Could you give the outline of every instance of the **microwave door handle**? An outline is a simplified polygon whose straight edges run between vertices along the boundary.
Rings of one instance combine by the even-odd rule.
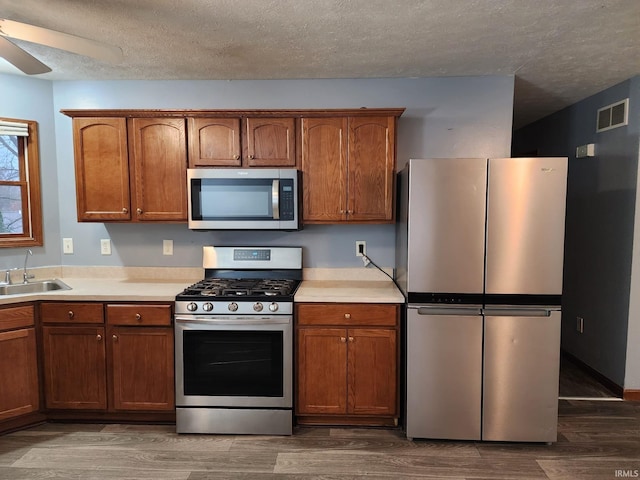
[[[273,220],[280,220],[279,203],[279,197],[280,183],[279,179],[274,179],[272,183],[272,202]]]

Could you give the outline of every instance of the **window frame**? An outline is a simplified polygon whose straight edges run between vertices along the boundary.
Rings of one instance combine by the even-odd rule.
[[[20,119],[15,119],[2,117],[0,120],[27,124],[29,137],[19,137],[19,154],[20,180],[16,182],[2,182],[3,185],[19,185],[21,189],[23,220],[23,234],[0,234],[0,248],[15,247],[43,246],[43,226],[39,147],[38,125],[36,121]]]

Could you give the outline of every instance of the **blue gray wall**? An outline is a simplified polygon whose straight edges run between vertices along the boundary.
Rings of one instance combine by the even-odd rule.
[[[183,225],[77,223],[76,217],[75,186],[71,119],[60,113],[60,109],[109,109],[113,108],[144,109],[237,109],[407,107],[399,122],[397,152],[399,169],[409,157],[508,156],[511,143],[514,80],[512,76],[403,79],[358,79],[246,81],[45,81],[22,76],[0,74],[0,115],[38,120],[40,126],[43,198],[45,213],[45,247],[34,249],[33,265],[197,266],[201,264],[201,246],[206,244],[285,245],[303,246],[305,267],[357,267],[363,264],[354,255],[356,240],[366,240],[368,253],[381,267],[393,267],[395,260],[394,225],[346,225],[308,226],[299,232],[191,232]],[[0,267],[20,265],[24,258],[24,249],[0,249]],[[73,239],[75,253],[71,255],[62,255],[61,240],[65,236]],[[99,240],[110,237],[112,244],[112,256],[100,255]],[[174,256],[162,256],[162,239],[174,240]]]
[[[4,117],[38,121],[39,130],[39,146],[44,225],[44,247],[32,247],[33,255],[29,260],[29,265],[59,265],[61,256],[60,224],[58,204],[58,183],[53,101],[53,87],[51,82],[30,77],[0,74],[0,116]],[[12,268],[23,265],[26,248],[0,248],[0,269]]]
[[[541,156],[569,156],[569,171],[567,200],[562,335],[563,348],[620,386],[631,388],[625,380],[626,356],[628,337],[629,313],[638,163],[638,131],[640,119],[635,106],[628,126],[596,133],[596,117],[597,109],[629,97],[632,106],[639,101],[636,78],[621,83],[522,129],[514,133],[513,155],[536,153]],[[576,146],[595,143],[595,156],[590,158],[575,158]],[[584,318],[584,334],[576,331],[577,316]]]

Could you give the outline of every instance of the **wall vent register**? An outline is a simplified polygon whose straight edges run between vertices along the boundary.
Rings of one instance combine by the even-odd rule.
[[[596,132],[601,132],[627,125],[628,123],[628,106],[629,98],[623,100],[601,108],[597,112],[597,127]]]

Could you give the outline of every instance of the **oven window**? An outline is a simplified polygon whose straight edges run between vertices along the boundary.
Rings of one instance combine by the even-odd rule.
[[[283,331],[183,331],[184,383],[184,395],[225,396],[252,396],[283,397]]]

